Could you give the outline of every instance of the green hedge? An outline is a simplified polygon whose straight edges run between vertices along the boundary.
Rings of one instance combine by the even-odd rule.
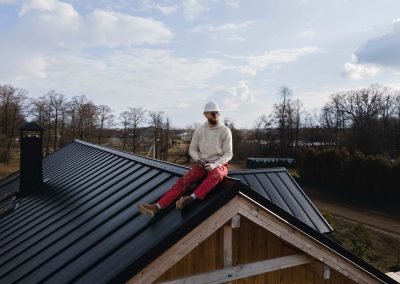
[[[300,173],[302,181],[327,188],[341,189],[347,191],[367,193],[371,193],[379,195],[400,197],[400,163],[392,164],[388,158],[382,155],[376,156],[366,156],[359,152],[351,154],[347,151],[342,149],[338,150],[333,149],[320,151],[311,150],[307,151],[299,166]]]

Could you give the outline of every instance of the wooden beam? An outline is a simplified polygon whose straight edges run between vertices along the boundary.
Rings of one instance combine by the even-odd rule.
[[[231,223],[231,227],[234,228],[240,228],[240,214],[236,214],[232,219]]]
[[[155,282],[160,276],[201,243],[225,224],[230,221],[237,212],[239,198],[235,197],[202,223],[191,231],[178,242],[166,251],[155,260],[148,265],[141,271],[128,281],[128,283],[142,283],[146,284]]]
[[[330,279],[330,267],[324,264],[323,269],[323,279],[326,280]]]
[[[229,225],[224,225],[224,238],[223,242],[224,248],[224,267],[228,267],[232,266],[232,227]]]
[[[226,283],[227,281],[231,281],[249,277],[282,269],[288,268],[305,264],[313,261],[312,257],[302,253],[294,255],[287,256],[246,264],[238,265],[233,267],[220,269],[212,272],[199,274],[194,276],[183,278],[165,282],[161,284],[168,284],[189,283],[193,284],[197,283],[201,284],[206,283],[211,283],[215,284],[220,283]]]

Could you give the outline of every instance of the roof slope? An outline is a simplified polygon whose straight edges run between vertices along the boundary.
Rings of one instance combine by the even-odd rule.
[[[303,191],[290,175],[285,168],[275,168],[271,169],[234,170],[229,172],[229,176],[235,178],[239,179],[245,184],[249,186],[262,196],[269,200],[300,220],[318,231],[327,235],[331,235],[333,230]]]
[[[0,282],[9,283],[66,282],[86,283],[90,282],[103,283],[113,281],[122,282],[133,276],[198,225],[239,193],[246,195],[267,208],[291,224],[362,267],[379,278],[388,277],[359,259],[311,227],[309,222],[304,222],[292,214],[300,214],[289,205],[284,209],[274,203],[278,201],[268,190],[264,193],[252,182],[254,178],[272,180],[274,189],[287,190],[284,186],[291,186],[290,193],[296,200],[301,195],[285,176],[285,170],[248,172],[232,171],[233,176],[242,176],[254,189],[235,179],[227,178],[207,197],[207,202],[196,202],[189,208],[181,212],[175,210],[172,206],[164,211],[159,217],[151,220],[138,213],[135,205],[140,202],[154,202],[182,175],[186,172],[187,168],[141,157],[79,141],[75,141],[44,159],[43,168],[45,186],[36,193],[20,199],[18,209],[0,219]],[[0,191],[4,187],[17,186],[19,178],[17,173],[0,182]]]
[[[189,219],[192,227],[197,223],[173,210],[165,212],[166,216],[154,223],[149,223],[145,217],[138,214],[135,204],[139,202],[154,202],[181,176],[187,171],[186,167],[150,159],[103,147],[77,140],[45,158],[43,162],[44,188],[33,194],[19,200],[19,209],[0,219],[0,283],[3,279],[7,282],[29,280],[33,282],[38,281],[62,279],[75,281],[96,276],[101,269],[113,267],[115,273],[109,273],[110,277],[118,277],[126,268],[122,263],[127,259],[118,254],[118,249],[122,248],[121,255],[129,251],[129,265],[135,262],[132,250],[136,252],[142,266],[146,263],[142,255],[150,256],[144,249],[154,252],[160,241],[170,240],[181,235]],[[311,227],[325,233],[330,231],[330,227],[284,169],[271,170],[231,171],[230,175],[241,179],[267,198]],[[223,202],[242,186],[239,182],[227,179],[220,186],[223,190],[217,191],[217,203]],[[0,192],[6,193],[19,188],[19,172],[0,181]],[[209,202],[197,206],[208,208],[205,212],[211,213],[216,204]],[[130,273],[141,266],[137,264],[129,268]],[[157,238],[149,238],[153,231]],[[122,267],[116,267],[114,263],[120,263]],[[208,214],[200,214],[205,219]],[[230,193],[225,196],[224,190]],[[200,217],[193,215],[196,220]]]
[[[90,280],[98,283],[117,279],[129,271],[130,275],[139,270],[149,261],[156,257],[158,252],[171,245],[229,199],[235,196],[241,183],[232,179],[226,179],[210,197],[208,202],[198,202],[189,210],[178,212],[171,207],[163,212],[163,216],[151,221],[138,213],[135,205],[139,202],[151,202],[159,198],[186,170],[181,167],[142,158],[111,150],[100,149],[82,142],[74,142],[45,158],[43,163],[45,187],[36,194],[22,198],[19,202],[19,209],[0,220],[0,283],[29,282],[65,283],[70,281],[86,283]],[[196,214],[200,209],[202,214]]]

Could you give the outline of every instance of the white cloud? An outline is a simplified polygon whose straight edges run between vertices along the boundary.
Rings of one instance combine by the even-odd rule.
[[[254,69],[249,66],[239,66],[234,68],[238,70],[240,74],[252,76],[256,76],[257,74],[257,70]]]
[[[193,27],[193,31],[198,32],[208,32],[212,33],[229,32],[246,32],[249,28],[252,23],[252,21],[244,21],[246,22],[236,23],[228,23],[221,25],[208,25],[198,26],[194,28]]]
[[[215,25],[209,24],[207,25],[197,26],[191,29],[192,32],[197,33],[201,33],[211,37],[219,40],[221,39],[229,41],[238,41],[243,42],[247,40],[241,35],[246,33],[254,22],[250,21],[246,21],[239,23],[227,23],[220,25]]]
[[[397,18],[393,20],[392,23],[395,24],[400,22],[400,18]]]
[[[227,0],[225,1],[227,6],[235,8],[238,8],[240,4],[239,5],[239,0]]]
[[[158,10],[165,15],[169,15],[175,13],[177,11],[178,7],[176,5],[170,6],[162,6],[157,4],[156,7],[157,11]]]
[[[313,46],[310,46],[297,49],[280,49],[268,51],[261,55],[251,56],[234,56],[233,58],[244,60],[247,62],[247,67],[240,66],[238,69],[239,72],[243,73],[243,71],[251,73],[255,76],[255,72],[262,71],[269,66],[278,65],[284,63],[288,63],[297,61],[300,57],[316,53],[320,51],[318,47]]]
[[[144,44],[154,44],[167,42],[172,38],[173,34],[160,22],[150,19],[141,18],[115,12],[111,12],[102,10],[96,10],[87,17],[87,32],[91,39],[88,43],[88,45],[121,46]]]
[[[0,0],[0,5],[7,4],[14,4],[18,1],[14,0]]]
[[[200,0],[185,0],[183,3],[183,13],[187,20],[193,20],[198,17],[198,15],[205,11],[206,11],[209,9],[204,1]]]
[[[33,55],[28,55],[22,58],[17,56],[8,58],[0,70],[0,77],[3,82],[10,82],[14,85],[26,89],[36,95],[42,95],[52,89],[57,90],[71,96],[84,93],[89,97],[95,99],[96,104],[106,104],[113,108],[117,113],[122,111],[125,106],[142,106],[147,109],[162,110],[168,113],[176,111],[177,105],[180,110],[190,109],[188,102],[192,105],[202,104],[207,96],[204,90],[210,87],[208,81],[225,70],[224,64],[218,60],[206,58],[201,59],[174,57],[169,51],[142,49],[131,49],[112,52],[100,58],[92,58],[78,53],[74,54],[56,54],[40,57]]]
[[[250,89],[248,85],[245,81],[239,81],[239,82],[238,86],[234,87],[233,90],[233,97],[242,102],[248,102],[253,100],[254,98],[253,94],[250,91]]]
[[[315,37],[315,32],[310,30],[306,30],[308,31],[304,31],[297,34],[297,37],[300,38],[307,38],[311,39]]]
[[[20,17],[30,12],[34,11],[49,12],[53,12],[60,15],[61,16],[65,16],[69,17],[72,16],[76,16],[77,14],[72,5],[64,2],[60,2],[55,0],[29,0],[31,1],[26,1],[22,6],[20,11],[19,14]]]
[[[188,109],[189,108],[189,104],[184,102],[182,102],[178,104],[178,109]]]
[[[352,79],[361,79],[365,77],[371,77],[375,76],[379,73],[380,69],[377,67],[372,65],[356,64],[350,63],[348,62],[344,64],[343,71],[343,75]]]
[[[222,108],[225,110],[233,111],[239,108],[239,106],[247,105],[249,103],[253,102],[255,97],[255,92],[251,89],[246,81],[240,80],[236,86],[230,87],[220,86],[216,88],[214,92],[215,96],[219,98],[222,103]]]
[[[97,9],[82,17],[71,4],[60,2],[53,0],[32,0],[23,4],[19,13],[20,17],[16,34],[19,42],[46,49],[63,47],[68,48],[97,47],[95,46],[120,47],[147,44],[157,44],[169,42],[173,37],[173,33],[162,23],[152,19],[132,16],[127,14]]]
[[[172,4],[174,5],[165,3],[162,5],[158,4],[159,1],[155,0],[144,0],[143,5],[144,9],[154,9],[160,12],[165,15],[170,15],[174,13],[179,9],[178,5],[174,4]]]

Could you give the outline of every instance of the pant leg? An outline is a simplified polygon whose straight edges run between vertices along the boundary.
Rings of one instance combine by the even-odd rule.
[[[213,190],[216,185],[226,176],[228,172],[228,168],[226,164],[224,164],[213,170],[209,172],[206,178],[197,188],[194,192],[197,197],[202,200],[203,200],[210,191]]]
[[[196,165],[188,171],[184,176],[178,179],[175,183],[161,198],[157,203],[163,208],[167,207],[178,198],[184,194],[188,188],[200,179],[204,177],[208,172],[203,168],[198,165]]]

